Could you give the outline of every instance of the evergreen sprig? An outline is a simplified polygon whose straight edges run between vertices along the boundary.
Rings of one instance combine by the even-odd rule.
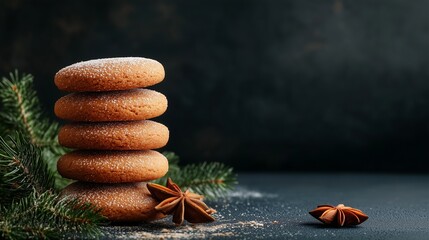
[[[104,219],[97,210],[89,205],[79,203],[77,199],[67,199],[59,197],[54,186],[60,188],[67,183],[56,171],[56,162],[59,156],[65,153],[66,149],[60,146],[57,141],[58,125],[42,115],[40,103],[33,87],[33,76],[24,74],[20,76],[17,71],[8,78],[2,78],[0,82],[0,201],[0,239],[54,238],[61,238],[65,235],[70,234],[74,237],[80,236],[85,237],[100,237],[101,231],[98,225]]]
[[[9,141],[7,141],[0,136],[0,172],[2,176],[0,180],[0,192],[2,195],[1,199],[3,204],[11,202],[11,201],[20,197],[25,196],[34,191],[39,194],[54,188],[54,177],[52,173],[48,168],[47,164],[41,159],[41,154],[40,149],[31,144],[22,134],[16,133],[14,135],[9,137]]]
[[[167,174],[164,177],[160,178],[158,183],[160,184],[164,184],[165,185],[167,181],[167,178],[171,176],[175,176],[178,175],[181,170],[180,166],[179,165],[180,159],[178,155],[177,156],[174,152],[166,151],[162,152],[162,153],[167,159],[169,164],[168,165],[168,170]]]
[[[97,226],[104,223],[105,219],[99,214],[99,210],[88,204],[83,205],[75,199],[60,198],[59,196],[48,191],[39,195],[34,190],[33,194],[13,203],[10,207],[6,208],[3,207],[0,211],[0,235],[2,239],[27,239],[31,238],[50,239],[57,239],[69,237],[78,238],[96,238],[102,235],[101,229]]]
[[[194,192],[203,195],[208,199],[214,199],[224,197],[227,192],[232,189],[237,182],[235,175],[232,168],[218,162],[210,162],[212,163],[205,162],[198,164],[191,164],[181,167],[178,165],[179,161],[179,157],[171,152],[165,152],[163,153],[169,161],[169,171],[164,177],[155,181],[156,183],[164,185],[169,177],[183,189],[189,189]]]
[[[31,143],[39,147],[45,147],[55,149],[55,147],[59,146],[56,140],[56,134],[58,130],[58,124],[49,120],[42,115],[42,111],[40,103],[33,85],[33,75],[27,74],[19,75],[18,70],[13,73],[10,73],[9,78],[3,77],[0,83],[0,97],[2,104],[2,111],[0,115],[3,124],[13,131],[13,129],[19,130],[27,136]]]
[[[39,99],[33,85],[33,76],[29,74],[22,74],[21,76],[17,70],[9,74],[9,78],[3,77],[0,82],[0,120],[1,130],[0,134],[4,136],[13,134],[15,131],[19,131],[32,144],[41,149],[41,155],[43,160],[47,163],[50,170],[54,173],[56,180],[56,185],[58,189],[63,187],[69,182],[57,173],[56,168],[56,162],[59,156],[63,155],[67,150],[59,144],[57,138],[57,134],[59,130],[59,126],[57,122],[52,121],[48,118],[44,116]]]

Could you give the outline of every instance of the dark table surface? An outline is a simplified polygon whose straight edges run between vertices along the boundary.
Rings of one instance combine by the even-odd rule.
[[[429,233],[429,175],[391,175],[369,174],[285,174],[239,174],[239,185],[227,198],[207,203],[218,211],[215,215],[217,221],[213,223],[194,225],[188,224],[178,227],[173,224],[169,218],[150,223],[128,226],[114,226],[104,227],[107,239],[189,239],[193,238],[230,239],[375,239],[428,239]],[[340,203],[357,208],[366,213],[370,217],[367,221],[357,227],[339,228],[327,227],[307,213],[320,204],[327,204],[336,205]]]

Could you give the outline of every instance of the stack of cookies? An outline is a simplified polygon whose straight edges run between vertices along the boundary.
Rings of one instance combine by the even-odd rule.
[[[65,188],[62,194],[66,196],[77,197],[102,209],[102,214],[112,221],[144,221],[156,219],[164,216],[153,209],[157,204],[148,191],[145,182],[159,178],[165,175],[168,170],[168,160],[160,153],[153,150],[165,146],[169,138],[169,132],[167,127],[150,119],[161,115],[167,110],[167,99],[163,94],[144,88],[161,82],[165,75],[163,66],[157,61],[144,58],[129,58],[113,58],[93,60],[77,63],[61,69],[55,76],[55,84],[60,90],[74,92],[59,99],[55,105],[55,113],[58,117],[72,122],[61,127],[58,137],[59,143],[64,146],[75,150],[62,156],[59,160],[57,165],[58,171],[62,176],[76,181]]]

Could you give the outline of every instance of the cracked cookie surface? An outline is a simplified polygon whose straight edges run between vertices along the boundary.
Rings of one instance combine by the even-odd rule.
[[[71,93],[59,99],[55,104],[54,110],[57,117],[67,120],[73,121],[90,122],[122,121],[143,120],[160,116],[166,111],[168,103],[166,98],[162,93],[147,89],[133,89],[131,90],[104,92],[93,92]]]
[[[107,183],[141,182],[154,180],[162,177],[168,172],[168,161],[165,156],[158,152],[153,150],[135,151],[113,151],[77,150],[64,155],[58,160],[57,167],[59,174],[66,178],[88,182]]]
[[[86,123],[70,123],[63,126],[60,130],[58,136],[58,140],[61,145],[66,147],[78,149],[101,150],[142,150],[157,149],[165,146],[169,139],[169,130],[165,125],[149,120],[144,120],[142,121],[114,122]]]

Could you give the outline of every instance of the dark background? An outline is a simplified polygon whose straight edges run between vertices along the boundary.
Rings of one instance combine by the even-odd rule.
[[[164,93],[169,98],[169,109],[165,115],[156,119],[170,127],[171,139],[165,150],[175,151],[184,162],[221,161],[242,170],[339,171],[396,172],[429,172],[429,0],[401,0],[358,1],[354,0],[296,1],[27,1],[1,0],[0,5],[0,72],[3,76],[16,68],[34,75],[36,86],[47,114],[51,116],[54,102],[63,94],[56,89],[53,82],[54,75],[60,68],[79,61],[105,57],[128,56],[141,56],[157,59],[165,66],[166,80],[153,88]]]

